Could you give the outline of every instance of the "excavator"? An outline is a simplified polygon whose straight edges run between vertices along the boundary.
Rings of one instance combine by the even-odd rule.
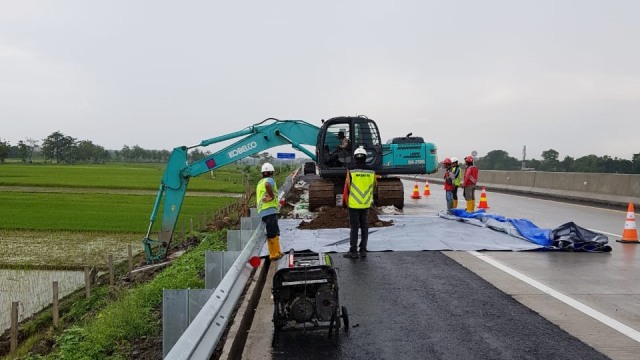
[[[404,190],[401,180],[393,175],[429,174],[437,171],[437,149],[434,144],[425,142],[423,138],[412,136],[411,132],[407,136],[392,139],[383,145],[376,122],[362,115],[337,117],[322,121],[320,127],[301,120],[283,120],[269,118],[239,131],[205,140],[196,145],[175,147],[171,153],[157,194],[146,235],[143,241],[147,263],[164,262],[172,239],[190,178],[203,174],[274,147],[288,145],[308,156],[314,163],[304,165],[304,172],[309,179],[309,208],[315,210],[324,206],[336,206],[336,195],[342,193],[346,172],[353,160],[352,155],[355,149],[361,146],[367,151],[367,164],[375,170],[378,178],[374,200],[377,206],[392,205],[402,209],[404,202]],[[231,140],[241,138],[225,148],[189,164],[187,155],[189,150]],[[161,226],[156,241],[150,238],[153,226],[162,206]],[[315,147],[315,151],[311,151],[304,146]]]

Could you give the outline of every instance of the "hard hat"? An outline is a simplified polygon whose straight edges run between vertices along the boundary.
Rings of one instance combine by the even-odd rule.
[[[264,163],[261,168],[261,172],[274,172],[274,168],[272,164],[268,163]]]
[[[366,159],[367,157],[367,150],[364,149],[364,147],[360,146],[353,152],[353,157],[357,159]]]
[[[473,163],[474,159],[472,156],[468,156],[466,157],[465,158],[465,162],[469,163]]]
[[[452,160],[450,158],[446,158],[443,160],[443,164],[447,165],[452,163]]]
[[[452,163],[457,163],[458,161],[459,160],[455,157],[452,157],[451,160]]]

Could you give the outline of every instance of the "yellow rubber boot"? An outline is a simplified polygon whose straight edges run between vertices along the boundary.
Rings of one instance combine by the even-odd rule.
[[[458,200],[453,200],[453,206],[452,204],[453,208],[457,208]]]
[[[267,242],[270,260],[276,260],[281,258],[283,254],[282,254],[279,242],[279,236],[278,236],[271,238],[267,239]]]
[[[281,250],[280,241],[279,235],[278,234],[275,238],[275,249],[278,255],[277,257],[278,259],[282,257],[284,255]]]
[[[474,200],[467,200],[466,203],[466,210],[469,212],[473,212],[474,210]]]
[[[276,239],[275,237],[273,238],[269,238],[267,239],[267,243],[269,255],[270,260],[274,260],[276,259],[278,255],[278,251],[276,249]]]

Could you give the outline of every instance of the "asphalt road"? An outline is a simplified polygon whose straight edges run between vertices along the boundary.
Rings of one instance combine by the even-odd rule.
[[[273,351],[273,359],[553,359],[606,359],[606,357],[532,311],[440,252],[386,252],[373,254],[365,259],[351,260],[333,255],[339,275],[341,305],[347,306],[351,328],[336,341],[328,339],[326,331],[283,333],[280,343]]]
[[[271,349],[270,317],[273,305],[267,295],[261,300],[244,356],[248,359],[262,358],[285,359],[631,359],[640,359],[640,245],[615,243],[623,227],[626,208],[619,211],[488,192],[489,211],[514,218],[526,218],[543,228],[554,228],[568,221],[604,233],[610,237],[611,253],[526,252],[388,252],[370,253],[367,259],[349,260],[336,253],[332,256],[338,269],[341,305],[348,307],[351,328],[337,339],[328,339],[326,330],[282,333],[278,347]],[[440,185],[433,185],[430,196],[419,200],[407,199],[404,214],[431,216],[444,207],[444,195]],[[406,182],[405,194],[410,196],[413,182]],[[268,283],[264,295],[270,292]]]

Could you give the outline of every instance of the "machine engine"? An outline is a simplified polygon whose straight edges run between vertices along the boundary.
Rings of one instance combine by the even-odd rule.
[[[348,330],[348,315],[344,306],[339,306],[337,276],[329,254],[307,252],[296,252],[292,250],[284,257],[278,261],[278,269],[273,279],[272,291],[274,302],[274,343],[277,342],[278,334],[285,330],[324,328],[329,327],[329,337],[333,331],[337,336],[341,321]]]

